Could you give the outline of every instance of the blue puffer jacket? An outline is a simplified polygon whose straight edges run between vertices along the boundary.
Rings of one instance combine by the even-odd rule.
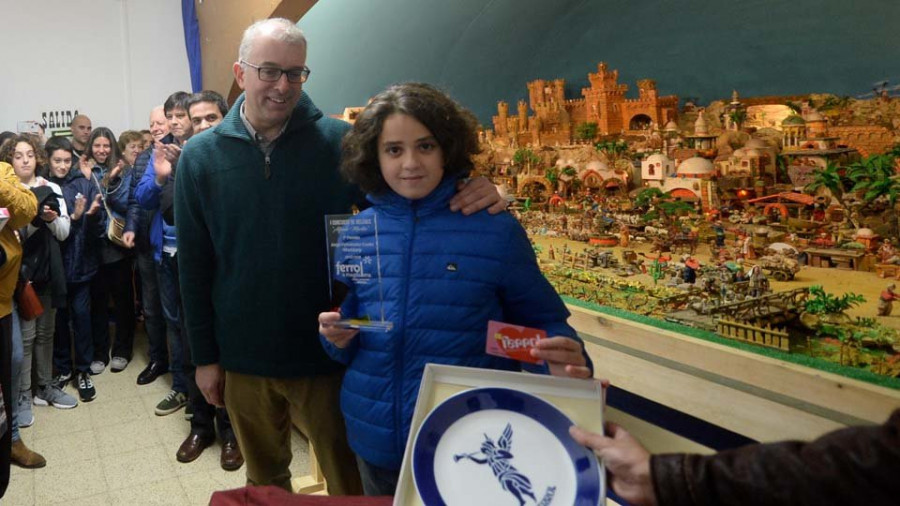
[[[62,244],[63,262],[66,273],[66,281],[70,283],[77,283],[89,281],[93,278],[99,267],[99,259],[98,252],[100,236],[105,230],[106,223],[105,213],[102,208],[96,214],[89,216],[85,214],[78,220],[72,220],[69,234],[67,238]],[[50,179],[61,186],[67,207],[70,213],[74,212],[76,196],[82,194],[86,201],[85,212],[89,208],[91,203],[99,191],[97,186],[86,179],[77,167],[73,167],[63,181],[54,177]]]
[[[578,339],[574,330],[566,322],[569,312],[539,270],[532,249],[523,229],[508,212],[493,216],[484,211],[471,216],[450,212],[448,202],[455,192],[455,181],[445,181],[423,200],[410,201],[393,193],[368,199],[375,205],[359,215],[377,217],[385,317],[395,325],[389,333],[361,332],[346,349],[338,349],[322,338],[326,351],[336,360],[348,365],[342,386],[341,403],[351,447],[363,460],[388,469],[399,469],[425,364],[433,363],[506,370],[520,370],[521,363],[485,354],[488,319],[545,329],[549,336],[563,335]],[[351,286],[351,291],[341,308],[344,315],[381,317],[377,282]],[[546,366],[533,368],[534,372],[546,372]]]

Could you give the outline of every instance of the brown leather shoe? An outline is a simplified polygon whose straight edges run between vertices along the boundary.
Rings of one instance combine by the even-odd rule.
[[[180,446],[176,454],[176,458],[179,462],[186,463],[194,461],[202,454],[204,450],[214,442],[214,438],[204,438],[200,435],[192,432],[187,437]]]
[[[236,439],[232,438],[229,438],[223,442],[220,458],[220,463],[223,470],[230,471],[238,470],[243,465],[244,460]]]
[[[11,452],[11,462],[21,467],[31,469],[38,468],[42,468],[46,466],[46,461],[44,457],[28,448],[23,441],[19,440],[12,443]]]

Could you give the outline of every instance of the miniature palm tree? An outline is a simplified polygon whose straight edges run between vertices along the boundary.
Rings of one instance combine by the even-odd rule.
[[[596,150],[605,154],[609,163],[614,164],[628,152],[629,146],[625,141],[617,141],[614,140],[595,143],[595,148]]]
[[[557,184],[559,176],[559,170],[555,167],[551,167],[545,170],[545,178],[555,187]]]
[[[597,135],[598,129],[598,124],[595,122],[582,122],[577,125],[575,131],[575,135],[577,139],[585,141],[589,141],[595,139]]]
[[[896,205],[900,196],[900,176],[896,176],[895,160],[889,153],[879,155],[872,155],[850,165],[847,169],[847,176],[854,184],[851,191],[862,197],[860,212],[873,208],[877,202],[886,201],[888,205],[892,207]]]
[[[829,162],[825,168],[815,172],[813,176],[813,182],[807,185],[805,189],[808,193],[813,193],[823,187],[828,189],[836,199],[841,200],[845,192],[844,184],[840,172],[840,167],[830,162]]]
[[[816,171],[813,175],[813,182],[809,184],[805,187],[805,191],[809,193],[814,193],[823,187],[828,189],[844,208],[849,210],[852,206],[846,199],[847,192],[844,179],[841,173],[844,169],[830,162],[829,162],[825,168]],[[848,220],[855,229],[858,225],[850,217]]]
[[[736,125],[736,129],[739,130],[745,121],[746,121],[747,115],[746,111],[742,109],[736,109],[728,115],[730,120]]]
[[[866,301],[862,295],[849,292],[837,297],[824,291],[823,286],[815,285],[809,288],[809,297],[804,304],[804,311],[800,317],[801,323],[811,330],[819,337],[832,336],[837,338],[841,344],[839,361],[842,366],[845,347],[854,343],[857,337],[849,327],[853,324],[853,320],[847,315],[846,311]],[[807,349],[812,353],[811,341],[807,335]]]
[[[513,154],[513,162],[520,167],[525,167],[527,172],[530,172],[534,165],[541,161],[540,157],[534,153],[531,149],[525,148],[520,148]]]

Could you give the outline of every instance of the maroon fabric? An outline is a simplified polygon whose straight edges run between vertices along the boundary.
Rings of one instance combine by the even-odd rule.
[[[278,487],[272,486],[262,486],[258,487],[245,487],[224,491],[218,491],[213,494],[210,501],[210,506],[258,506],[277,505],[300,506],[390,506],[393,502],[393,498],[389,496],[375,497],[353,496],[320,496],[292,494]]]

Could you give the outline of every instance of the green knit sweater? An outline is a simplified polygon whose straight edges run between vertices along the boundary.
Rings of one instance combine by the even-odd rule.
[[[198,365],[219,363],[227,371],[271,377],[299,377],[330,372],[340,367],[326,356],[319,343],[317,315],[329,306],[324,215],[349,212],[352,204],[361,200],[361,194],[342,180],[339,174],[340,142],[349,124],[323,116],[304,92],[282,136],[277,139],[269,160],[251,138],[238,113],[245,97],[241,96],[220,125],[195,137],[186,144],[178,164],[175,203],[179,272],[187,335],[190,340],[193,362]]]

